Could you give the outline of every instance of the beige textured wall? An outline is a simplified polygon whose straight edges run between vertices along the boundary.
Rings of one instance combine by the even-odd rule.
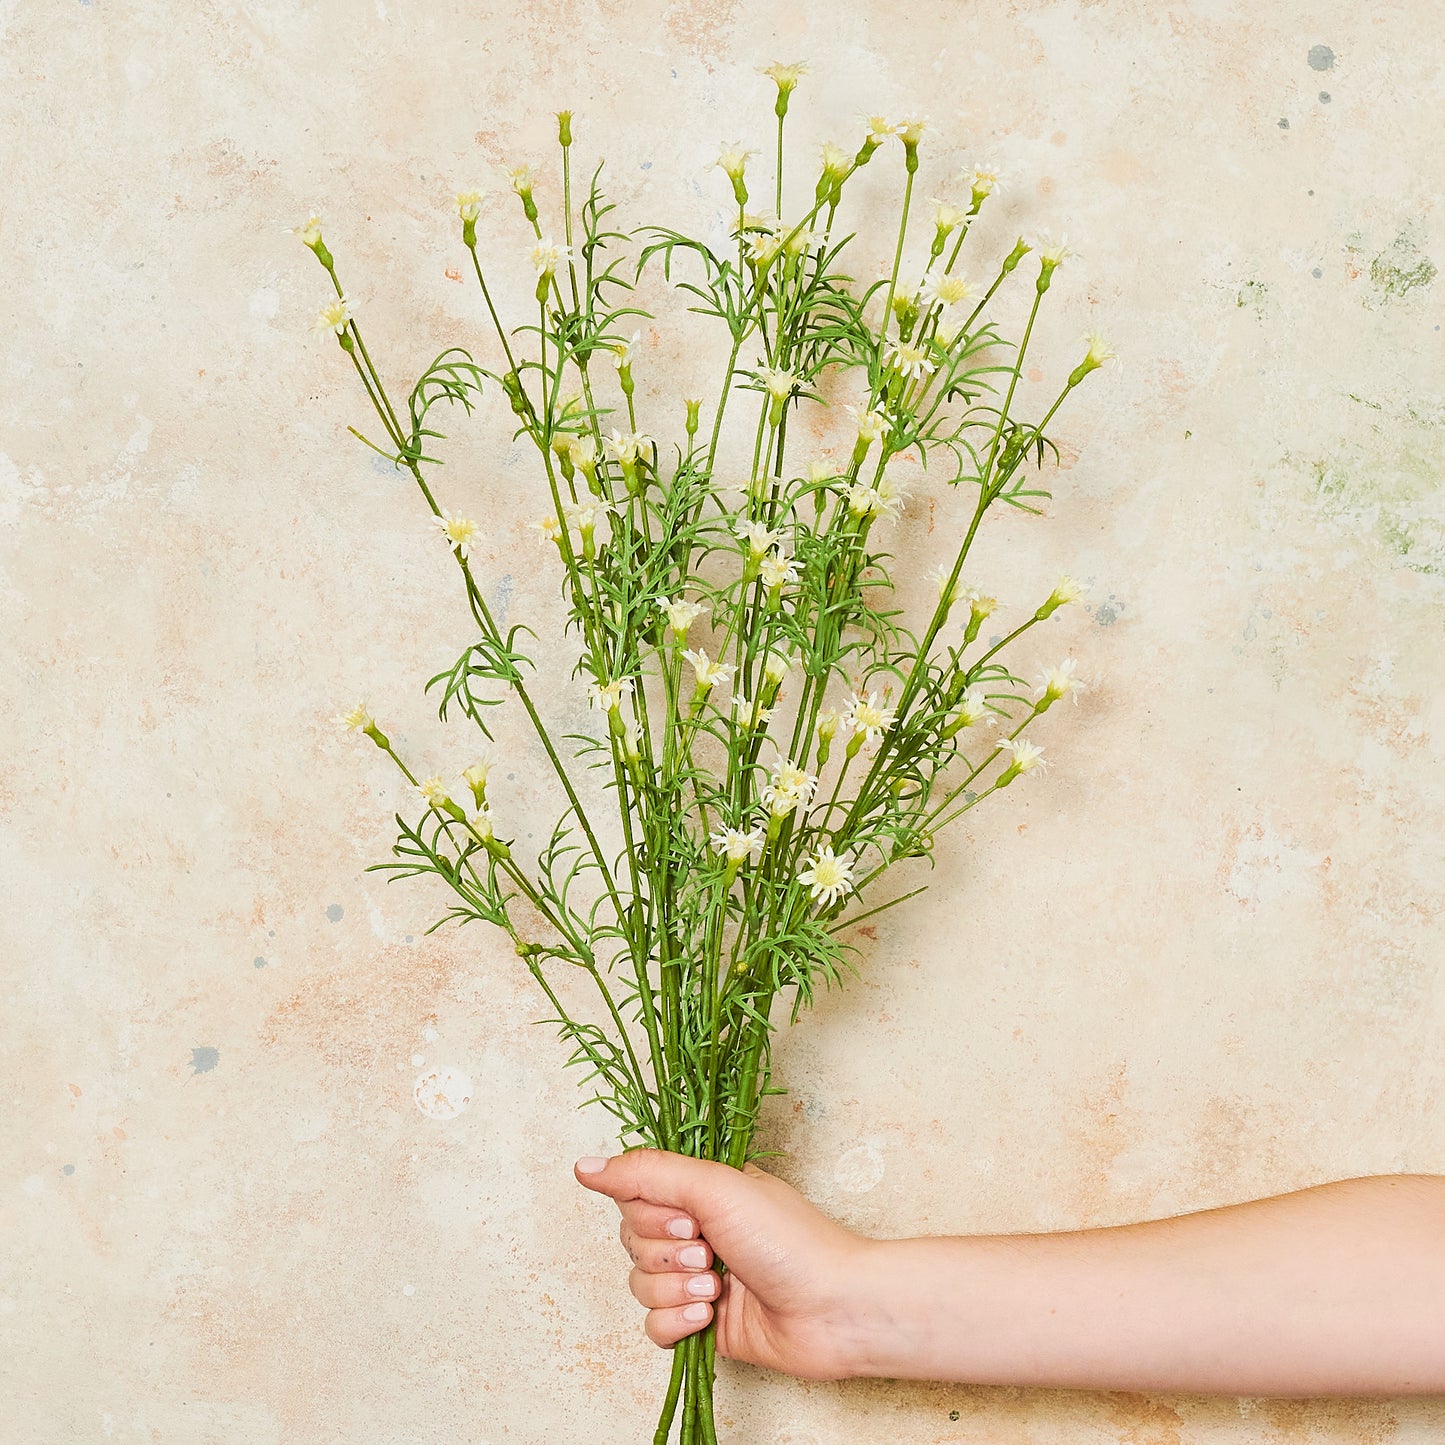
[[[344,434],[368,415],[335,347],[308,334],[325,277],[284,227],[319,205],[382,367],[401,384],[446,343],[483,338],[449,201],[453,189],[547,154],[553,108],[574,106],[582,154],[604,150],[624,218],[711,221],[725,192],[710,162],[721,139],[767,143],[771,90],[754,65],[805,56],[816,68],[797,98],[800,136],[852,138],[861,109],[930,116],[928,194],[972,160],[995,156],[1012,181],[978,235],[987,254],[1020,226],[1064,229],[1083,257],[1059,273],[1039,354],[1057,369],[1098,324],[1124,355],[1061,421],[1066,461],[1049,519],[1007,518],[983,546],[978,573],[1014,601],[1068,569],[1094,584],[1022,665],[1077,655],[1091,690],[1044,721],[1051,774],[1027,779],[953,836],[928,896],[882,923],[857,983],[782,1043],[769,1131],[784,1173],[841,1220],[875,1234],[1054,1229],[1158,1217],[1364,1173],[1445,1170],[1445,986],[1440,977],[1445,780],[1442,249],[1441,77],[1432,3],[878,3],[468,4],[12,0],[0,5],[4,171],[0,600],[10,663],[0,676],[0,883],[7,1122],[0,1139],[0,1369],[9,1441],[452,1445],[644,1439],[667,1362],[642,1336],[609,1210],[570,1181],[576,1155],[617,1147],[600,1112],[583,1112],[532,987],[496,936],[425,930],[446,904],[429,883],[383,884],[399,781],[332,718],[363,695],[417,761],[450,772],[470,760],[465,728],[440,726],[420,686],[468,641],[459,590],[416,496]],[[726,1368],[718,1390],[734,1441],[1181,1445],[1445,1439],[1445,1402],[1231,1400],[865,1383],[808,1385]],[[553,583],[525,526],[541,508],[491,408],[460,444],[441,491],[495,522],[480,568],[513,616],[550,616]],[[414,1077],[439,1064],[468,1073],[476,1101],[446,1123],[412,1105]],[[900,530],[901,550],[932,562],[957,504],[925,493]],[[646,334],[643,387],[692,360],[663,323]],[[508,808],[531,808],[537,759],[512,726]],[[512,205],[485,224],[519,282],[524,230]]]

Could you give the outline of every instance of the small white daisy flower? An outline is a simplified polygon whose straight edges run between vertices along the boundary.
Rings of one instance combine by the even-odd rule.
[[[730,827],[721,827],[711,834],[709,840],[714,850],[724,856],[730,865],[737,866],[750,859],[756,861],[765,843],[765,831],[760,825],[746,831]]]
[[[888,707],[885,700],[880,703],[877,693],[870,691],[866,694],[852,693],[843,719],[855,735],[860,734],[869,742],[876,742],[880,740],[884,732],[891,728],[896,718],[897,709]]]
[[[328,331],[341,335],[353,318],[352,303],[346,295],[340,294],[319,309],[313,327],[316,332],[321,333]]]
[[[444,510],[441,516],[433,518],[433,523],[439,527],[452,547],[459,551],[463,560],[468,560],[472,546],[481,539],[481,526],[474,520],[461,515],[454,515]]]
[[[591,708],[600,713],[611,713],[620,707],[622,697],[632,692],[633,685],[630,679],[618,679],[611,682],[600,684],[594,681],[587,683],[587,691]]]
[[[852,866],[848,861],[835,855],[831,846],[826,844],[819,847],[807,860],[808,866],[797,874],[797,881],[808,887],[814,902],[829,906],[851,889],[853,882]]]

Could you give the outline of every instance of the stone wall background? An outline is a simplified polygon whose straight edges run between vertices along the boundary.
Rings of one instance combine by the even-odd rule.
[[[928,115],[925,195],[989,157],[1009,180],[978,231],[979,255],[999,255],[1019,228],[1064,230],[1081,255],[1059,272],[1038,354],[1061,373],[1095,325],[1123,354],[1060,420],[1064,459],[1049,517],[1007,519],[978,554],[1006,604],[1070,571],[1093,584],[1086,606],[1061,612],[1034,662],[1076,655],[1089,691],[1045,720],[1051,770],[976,811],[945,845],[929,894],[881,922],[857,982],[782,1043],[769,1131],[781,1171],[842,1221],[873,1234],[1061,1229],[1164,1216],[1371,1172],[1445,1172],[1445,1002],[1439,920],[1445,897],[1445,505],[1442,501],[1441,73],[1430,4],[1046,3],[534,3],[209,3],[13,0],[0,6],[4,383],[0,396],[0,605],[10,661],[0,678],[0,940],[9,1121],[0,1138],[0,1358],[15,1441],[451,1445],[645,1438],[667,1362],[642,1336],[609,1209],[571,1182],[574,1157],[617,1147],[600,1112],[582,1112],[536,993],[498,937],[429,927],[446,904],[426,882],[384,885],[394,810],[411,806],[383,759],[333,724],[361,696],[425,770],[454,772],[471,759],[464,725],[441,725],[421,687],[469,638],[459,589],[414,493],[345,434],[369,416],[337,349],[308,331],[326,279],[285,227],[319,207],[380,365],[402,388],[441,346],[482,337],[450,196],[514,163],[551,164],[552,110],[574,108],[581,155],[604,153],[620,217],[713,224],[727,200],[717,143],[769,144],[772,88],[754,66],[803,57],[815,67],[794,101],[799,138],[854,140],[862,110]],[[1424,1442],[1445,1436],[1441,1401],[1268,1401],[787,1380],[729,1368],[718,1388],[733,1440],[1223,1445],[1227,1442]],[[495,523],[479,569],[510,616],[549,619],[554,584],[530,523],[541,509],[500,413],[483,409],[440,486]],[[514,316],[526,298],[524,223],[508,195],[484,223]],[[664,320],[644,331],[642,391],[702,370],[687,331]],[[898,533],[921,578],[958,508],[925,487]],[[442,1123],[412,1105],[414,1077],[446,1064],[475,1081],[472,1107]],[[529,818],[546,798],[520,729],[501,805]],[[547,692],[564,717],[581,706],[558,665]]]

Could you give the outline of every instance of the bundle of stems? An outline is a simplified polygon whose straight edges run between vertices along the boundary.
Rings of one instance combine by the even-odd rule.
[[[574,208],[572,114],[559,112],[562,241],[545,229],[528,167],[509,174],[531,232],[536,312],[508,329],[494,304],[478,239],[482,194],[457,196],[462,235],[493,337],[490,365],[460,347],[438,355],[398,408],[370,355],[316,217],[297,228],[335,288],[316,325],[335,335],[375,410],[382,438],[352,433],[412,476],[459,568],[476,633],[454,665],[428,681],[490,741],[487,709],[513,697],[527,717],[567,802],[538,855],[522,857],[506,806],[489,798],[490,748],[461,773],[460,803],[439,774],[418,778],[363,704],[342,719],[382,749],[421,796],[419,819],[398,817],[392,876],[436,875],[455,897],[443,922],[484,920],[505,931],[538,986],[623,1141],[743,1166],[770,1083],[774,1003],[790,1002],[789,1021],[852,966],[846,930],[922,891],[918,886],[877,897],[893,865],[930,857],[938,830],[1041,764],[1041,749],[1023,735],[1055,701],[1079,688],[1068,658],[1031,688],[1004,662],[1004,650],[1084,590],[1067,576],[1003,636],[980,636],[997,601],[962,578],[984,516],[998,504],[1035,513],[1037,471],[1058,452],[1044,431],[1076,385],[1112,355],[1097,335],[1037,422],[1016,416],[1020,373],[1064,245],[1020,240],[978,285],[957,268],[970,227],[996,186],[991,168],[975,168],[958,203],[934,202],[919,280],[902,280],[924,123],[871,117],[856,153],[826,145],[809,209],[783,222],[784,123],[803,65],[776,65],[775,216],[748,211],[748,151],[728,145],[719,160],[737,208],[720,247],[669,228],[609,229],[598,164],[580,206]],[[469,558],[485,529],[436,500],[436,402],[473,407],[485,386],[499,387],[540,465],[562,599],[596,726],[559,738],[531,688],[521,625],[504,631]],[[667,448],[643,429],[634,394],[636,283],[656,266],[691,310],[726,327],[726,359],[707,425],[702,400],[678,399],[682,437]],[[905,626],[875,534],[904,504],[898,465],[911,455],[977,499],[920,632]],[[901,202],[891,270],[864,288],[844,273],[838,217],[850,180],[880,152],[899,158]],[[677,1345],[654,1442],[713,1443],[714,1325]],[[835,416],[829,392],[853,386],[837,456],[790,456],[788,432]],[[1032,298],[1020,341],[1010,343],[984,313],[1030,253]],[[741,480],[719,474],[725,418],[751,436],[751,466]],[[556,970],[578,970],[597,999],[594,1018],[562,1004]],[[603,787],[588,788],[578,769],[600,769]]]

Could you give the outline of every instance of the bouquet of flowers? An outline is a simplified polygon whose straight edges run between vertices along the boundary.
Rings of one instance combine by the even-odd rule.
[[[503,225],[476,190],[457,195],[461,234],[493,337],[483,348],[444,350],[398,406],[372,359],[316,217],[297,229],[335,288],[316,325],[336,337],[375,411],[380,433],[352,433],[413,478],[459,571],[476,632],[454,664],[426,683],[491,741],[488,709],[512,698],[526,716],[566,798],[563,813],[535,857],[517,846],[517,818],[492,786],[490,749],[480,745],[457,787],[403,758],[364,704],[343,719],[386,753],[420,797],[413,817],[398,816],[393,875],[433,874],[453,895],[446,921],[484,920],[507,933],[622,1140],[743,1166],[770,1083],[771,1033],[850,968],[849,928],[922,891],[894,884],[897,866],[930,858],[940,829],[1043,764],[1033,725],[1078,683],[1069,658],[1029,685],[1004,660],[1012,644],[1083,593],[1067,576],[1001,635],[983,634],[998,601],[964,574],[983,519],[997,506],[1036,511],[1038,471],[1057,451],[1045,430],[1074,389],[1113,354],[1096,335],[1037,421],[1016,415],[1020,374],[1065,245],[1019,240],[995,265],[959,267],[971,226],[996,186],[992,169],[981,166],[920,222],[916,184],[924,122],[870,117],[856,150],[827,145],[810,175],[812,204],[784,221],[784,123],[804,65],[773,65],[777,141],[770,213],[749,210],[752,151],[727,145],[718,160],[737,209],[720,245],[665,227],[613,230],[597,167],[578,206],[570,112],[558,113],[560,204],[545,217],[529,167],[510,172],[510,188],[529,227],[536,310],[509,328],[495,306],[479,231]],[[535,456],[544,518],[592,728],[560,737],[529,681],[528,628],[502,625],[469,556],[482,534],[473,497],[436,495],[437,403],[472,408],[485,387],[498,388]],[[640,416],[634,386],[638,278],[651,267],[721,332],[716,397],[677,399],[675,411]],[[897,607],[879,535],[905,502],[899,466],[910,455],[974,500],[971,519],[939,570],[932,609],[912,626]],[[848,276],[839,216],[854,175],[878,162],[899,166],[899,210],[891,269],[869,285]],[[654,1441],[714,1442],[712,1327],[678,1344]],[[1032,254],[1018,280],[1033,292],[1020,339],[1006,340],[987,310]],[[837,449],[798,457],[789,433],[815,433],[841,412]],[[577,972],[596,1001],[589,1017],[562,1002],[557,971]],[[740,477],[722,463],[725,435],[750,443],[751,464]],[[909,241],[926,256],[904,281]]]

